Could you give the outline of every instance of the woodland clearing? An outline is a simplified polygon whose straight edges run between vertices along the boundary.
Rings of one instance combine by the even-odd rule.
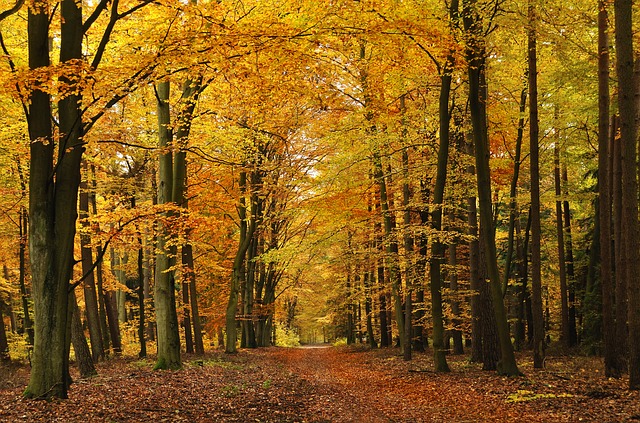
[[[628,390],[626,380],[605,379],[601,373],[602,359],[548,355],[545,370],[535,370],[525,355],[518,357],[526,376],[509,378],[483,371],[464,356],[449,356],[452,373],[433,373],[431,353],[417,354],[412,362],[404,362],[395,349],[368,350],[353,348],[272,348],[241,350],[238,354],[210,353],[203,357],[188,356],[181,371],[152,371],[153,361],[127,358],[112,359],[98,365],[99,375],[91,379],[77,380],[71,386],[68,400],[36,401],[23,399],[21,395],[28,378],[29,367],[15,363],[1,366],[0,399],[0,421],[128,422],[169,421],[209,422],[596,422],[640,421],[640,392]]]

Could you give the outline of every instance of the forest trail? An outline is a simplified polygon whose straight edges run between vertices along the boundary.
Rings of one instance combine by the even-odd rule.
[[[473,386],[460,386],[454,380],[421,368],[424,362],[407,363],[395,355],[385,356],[382,363],[359,352],[334,348],[303,347],[276,350],[265,357],[288,371],[293,376],[307,381],[313,386],[316,393],[305,401],[314,414],[319,413],[330,422],[460,422],[509,421],[517,415],[510,415],[508,410],[500,409],[490,397],[482,398],[483,392],[475,390]],[[459,394],[466,391],[473,394],[472,399]],[[402,375],[398,374],[398,366],[405,368]]]
[[[286,423],[394,423],[571,422],[640,422],[640,392],[628,392],[625,380],[606,380],[598,372],[602,365],[601,358],[548,357],[546,370],[534,371],[524,354],[518,358],[526,377],[508,378],[481,370],[479,365],[470,363],[466,356],[447,356],[452,373],[444,374],[433,372],[431,352],[415,354],[412,362],[403,361],[397,349],[336,348],[315,346],[299,348],[267,348],[243,350],[233,356],[213,351],[204,357],[186,356],[181,371],[153,371],[153,359],[114,358],[98,365],[99,376],[89,379],[77,379],[77,372],[72,368],[73,383],[67,400],[50,402],[25,400],[21,396],[28,379],[29,367],[17,362],[0,366],[0,422],[167,422],[244,423],[253,422]]]
[[[385,423],[395,421],[379,411],[377,406],[378,398],[358,394],[357,384],[358,380],[354,376],[359,370],[356,363],[349,360],[343,360],[345,354],[339,354],[335,348],[325,346],[314,345],[305,347],[282,349],[269,356],[268,360],[273,360],[293,375],[310,383],[315,388],[312,396],[305,401],[308,406],[323,419],[330,421]]]

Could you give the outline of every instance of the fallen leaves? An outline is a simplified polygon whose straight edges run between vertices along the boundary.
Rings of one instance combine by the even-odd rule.
[[[599,359],[558,357],[548,359],[546,369],[535,372],[523,358],[520,363],[527,376],[519,378],[501,377],[492,372],[485,372],[462,356],[448,356],[453,373],[443,374],[433,372],[431,354],[416,354],[412,362],[404,362],[393,349],[367,350],[348,348],[268,348],[242,351],[238,355],[210,354],[203,358],[186,359],[183,370],[153,372],[151,360],[114,359],[98,365],[99,377],[77,381],[71,386],[68,400],[47,402],[25,400],[20,396],[28,378],[28,369],[14,364],[0,367],[0,421],[129,422],[396,422],[506,422],[515,421],[542,422],[615,422],[640,420],[640,393],[627,391],[625,380],[606,380],[594,370],[602,365]]]

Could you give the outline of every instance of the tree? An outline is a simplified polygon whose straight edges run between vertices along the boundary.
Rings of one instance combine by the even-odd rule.
[[[69,283],[74,262],[73,251],[76,230],[77,208],[82,154],[85,148],[83,139],[87,131],[100,115],[93,118],[87,125],[83,124],[82,91],[81,77],[77,73],[86,63],[82,48],[83,36],[107,7],[107,1],[100,2],[87,20],[83,23],[82,6],[71,0],[63,0],[60,9],[60,62],[67,71],[59,76],[60,94],[57,106],[59,126],[59,134],[55,136],[52,123],[52,97],[46,85],[54,76],[49,68],[51,63],[49,54],[50,26],[54,11],[49,2],[39,3],[28,9],[28,40],[29,68],[36,76],[28,94],[27,120],[29,131],[31,161],[29,176],[29,239],[35,319],[34,348],[30,381],[25,393],[27,398],[66,398],[68,385],[68,355],[70,342],[69,309]],[[95,70],[100,62],[116,22],[148,3],[143,2],[123,13],[118,13],[118,1],[112,3],[110,23],[102,33],[101,42],[89,67]],[[114,98],[122,98],[121,93]]]
[[[637,277],[640,272],[640,253],[639,248],[640,224],[638,220],[638,211],[637,150],[637,134],[635,94],[638,89],[634,74],[634,61],[632,19],[633,0],[616,0],[614,4],[615,14],[615,37],[617,50],[616,65],[618,80],[618,105],[620,117],[620,132],[623,159],[622,176],[623,189],[622,194],[622,217],[625,236],[622,253],[625,258],[625,267],[621,270],[626,272],[619,276],[626,280],[628,303],[628,320],[629,340],[628,344],[629,354],[628,366],[630,378],[628,386],[632,389],[640,389],[640,282]]]
[[[598,180],[600,239],[600,279],[602,290],[602,312],[603,326],[611,330],[603,330],[604,344],[604,358],[605,376],[610,377],[619,377],[621,372],[619,359],[616,354],[616,350],[614,306],[615,295],[612,265],[613,261],[611,247],[612,232],[611,217],[610,167],[609,134],[611,129],[609,125],[610,116],[609,81],[609,47],[607,2],[603,0],[598,2],[598,85],[599,89],[598,106],[599,111],[598,122]]]
[[[472,136],[475,148],[476,174],[479,205],[480,241],[484,245],[487,270],[490,282],[492,301],[497,324],[501,355],[501,360],[498,364],[499,373],[512,376],[519,375],[520,371],[517,366],[510,338],[506,313],[503,300],[492,219],[492,207],[486,108],[487,91],[485,70],[486,58],[486,52],[484,44],[483,24],[475,0],[465,0],[463,4],[463,20],[467,38],[467,50],[469,89],[469,99],[472,128]]]

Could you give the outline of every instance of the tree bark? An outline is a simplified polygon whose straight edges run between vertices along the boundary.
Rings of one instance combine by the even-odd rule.
[[[501,361],[498,365],[498,373],[515,376],[521,374],[517,366],[509,332],[506,310],[503,302],[501,281],[497,261],[497,253],[493,228],[488,135],[486,108],[487,90],[485,76],[486,51],[484,45],[482,22],[478,14],[476,0],[464,0],[464,29],[468,33],[467,42],[468,73],[469,79],[469,105],[471,116],[476,163],[476,175],[479,205],[480,225],[480,240],[485,247],[486,263],[491,289],[491,293],[500,344],[501,356]]]
[[[174,272],[170,270],[174,261],[171,257],[172,253],[171,249],[167,244],[171,236],[166,222],[159,222],[157,241],[156,272],[155,294],[154,298],[155,304],[157,332],[158,333],[157,346],[158,354],[155,369],[176,369],[181,367],[179,326],[176,307]],[[167,80],[156,85],[157,104],[159,145],[160,149],[167,149],[172,143],[173,136],[170,127],[169,94],[170,84]],[[174,179],[173,170],[173,155],[171,151],[162,151],[159,161],[158,204],[169,204],[172,199],[172,195]],[[167,212],[164,217],[169,217]]]
[[[528,11],[528,63],[529,81],[530,117],[530,157],[531,179],[531,216],[532,220],[531,239],[531,274],[533,325],[534,338],[533,343],[534,368],[543,368],[545,357],[545,336],[542,303],[541,258],[541,229],[540,206],[540,193],[539,148],[538,143],[539,131],[538,108],[537,71],[537,37],[536,33],[537,15],[535,0],[529,0]]]
[[[505,272],[503,278],[503,296],[507,293],[509,279],[511,274],[512,261],[514,246],[514,239],[515,223],[517,215],[517,203],[516,198],[521,162],[521,152],[524,135],[525,115],[527,96],[527,88],[525,87],[521,92],[519,108],[519,112],[520,116],[518,122],[514,162],[513,174],[510,186],[509,221],[507,241],[507,250],[505,262]]]
[[[76,362],[81,378],[88,378],[97,374],[94,364],[91,352],[87,343],[82,324],[80,314],[80,310],[77,304],[77,300],[74,292],[71,292],[69,296],[71,319],[71,339],[74,350]]]
[[[571,224],[571,213],[568,198],[568,173],[566,161],[562,164],[562,180],[564,187],[563,192],[564,196],[563,205],[564,227],[564,234],[566,249],[566,253],[565,257],[566,263],[566,270],[568,294],[568,333],[569,337],[567,346],[572,347],[578,344],[577,318],[576,297],[576,292],[578,289],[575,272]]]
[[[88,220],[89,214],[89,197],[88,186],[86,179],[81,182],[79,200],[79,214],[83,231],[80,235],[82,269],[82,273],[85,278],[83,286],[86,313],[90,336],[92,357],[95,362],[104,360],[104,350],[102,332],[100,324],[98,300],[96,293],[95,281],[93,267],[93,257],[91,243],[91,237],[88,232],[89,224]],[[83,161],[83,168],[86,172],[87,164]]]
[[[446,246],[441,240],[443,206],[445,185],[446,185],[450,138],[450,122],[451,118],[449,109],[451,85],[453,68],[453,56],[449,55],[441,72],[440,78],[441,82],[439,100],[439,144],[435,183],[433,195],[433,204],[434,208],[431,217],[432,228],[435,234],[431,247],[430,280],[432,303],[433,342],[435,370],[439,372],[450,372],[446,359],[446,349],[444,343],[444,321],[442,301],[442,277],[441,266],[444,261]],[[457,14],[458,2],[454,0],[450,7],[450,16]]]
[[[626,260],[626,273],[619,275],[626,280],[628,302],[627,306],[628,332],[628,353],[629,385],[630,389],[640,389],[640,280],[638,276],[640,272],[640,254],[639,247],[640,225],[638,219],[637,144],[636,103],[636,94],[637,86],[634,73],[634,59],[632,18],[633,0],[614,0],[615,14],[616,66],[619,87],[618,92],[618,106],[620,113],[620,134],[622,145],[623,166],[622,171],[622,204],[623,210],[622,215],[624,234],[623,254]]]
[[[54,145],[50,95],[36,84],[30,94],[28,121],[31,157],[29,186],[30,250],[35,318],[35,329],[34,350],[30,380],[24,395],[29,398],[66,398],[68,383],[68,359],[70,332],[68,307],[69,287],[74,259],[73,250],[76,227],[78,192],[80,181],[80,166],[83,149],[79,96],[75,92],[75,82],[62,75],[60,83],[69,87],[71,94],[60,99],[58,104],[60,137],[54,179]],[[28,8],[29,68],[35,70],[49,66],[49,34],[50,10],[48,2]],[[79,4],[72,0],[62,0],[61,5],[61,36],[60,63],[82,59],[82,11]]]
[[[558,143],[559,141],[559,136],[557,136],[554,150],[554,175],[556,202],[556,223],[557,245],[560,286],[561,308],[561,340],[566,346],[570,346],[569,325],[568,300],[567,278],[566,271],[565,248],[564,235],[562,205],[561,194],[560,156]]]
[[[3,312],[6,304],[0,302],[0,361],[10,361],[11,359],[9,352],[9,348],[8,343],[4,321]]]

